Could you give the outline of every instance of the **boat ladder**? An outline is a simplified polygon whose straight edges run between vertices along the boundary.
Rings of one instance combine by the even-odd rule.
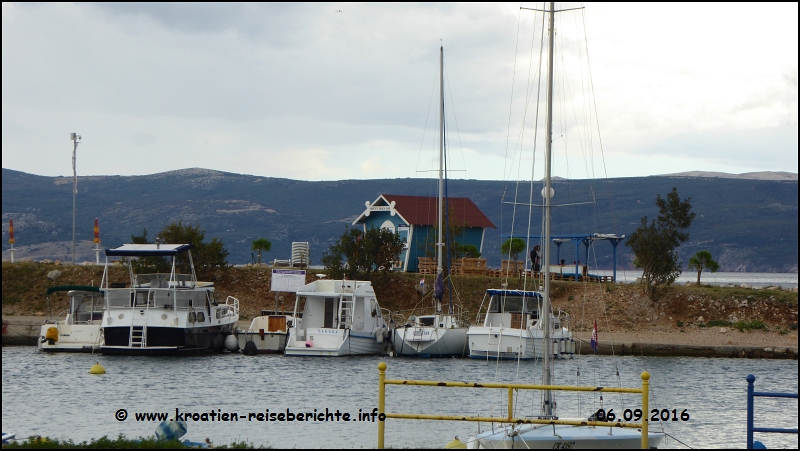
[[[339,323],[341,327],[348,329],[352,326],[352,318],[354,302],[353,300],[348,300],[342,299],[341,303],[340,312],[340,319]]]
[[[147,323],[139,324],[132,322],[130,327],[129,342],[129,347],[139,347],[143,348],[147,346],[146,342],[147,328]]]

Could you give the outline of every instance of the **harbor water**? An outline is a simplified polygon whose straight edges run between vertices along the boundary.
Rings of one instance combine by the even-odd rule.
[[[190,414],[187,438],[198,442],[208,438],[219,445],[239,441],[276,447],[325,448],[374,448],[377,443],[377,418],[359,416],[377,408],[378,362],[388,363],[387,379],[405,379],[537,383],[542,379],[540,362],[504,362],[464,359],[420,359],[380,357],[311,358],[226,354],[192,357],[127,357],[84,354],[43,354],[30,347],[4,347],[2,357],[2,429],[22,437],[38,435],[78,442],[106,436],[152,436],[160,421],[151,417],[137,420],[137,414]],[[746,440],[746,374],[756,374],[756,391],[798,392],[798,361],[774,360],[670,357],[619,357],[590,355],[556,360],[555,367],[556,384],[639,387],[642,370],[652,374],[650,409],[667,410],[667,421],[651,421],[651,427],[671,435],[661,447],[684,448],[680,442],[698,448],[743,448]],[[429,387],[387,386],[386,408],[389,412],[479,416],[503,416],[506,411],[506,390]],[[386,446],[440,448],[457,436],[462,440],[493,425],[461,422],[388,419],[386,423]],[[797,400],[756,398],[756,426],[797,427]],[[559,417],[587,417],[601,407],[599,394],[560,393],[556,397]],[[623,417],[625,410],[640,407],[640,396],[605,394],[602,407]],[[798,448],[798,435],[756,434],[756,438],[771,448]],[[523,416],[538,413],[539,392],[522,392],[517,399],[516,414]],[[257,414],[288,413],[295,415],[295,421],[259,421]],[[89,375],[88,370],[97,361],[107,369],[105,375]],[[238,421],[219,421],[222,413],[238,413]],[[312,413],[312,421],[298,421],[297,413]],[[206,414],[207,421],[193,421],[191,413]],[[688,421],[678,418],[685,411]],[[343,421],[346,412],[352,421]]]

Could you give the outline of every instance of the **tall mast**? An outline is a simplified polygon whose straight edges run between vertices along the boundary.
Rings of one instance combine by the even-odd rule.
[[[443,185],[444,133],[444,100],[443,77],[443,46],[440,46],[440,124],[440,129],[439,142],[440,146],[439,159],[438,205],[438,228],[437,251],[437,274],[441,274],[443,270],[442,255],[442,249],[444,245],[443,236],[443,193],[444,189]]]
[[[554,2],[549,2],[549,21],[548,75],[547,98],[547,111],[546,134],[545,185],[543,193],[545,204],[544,241],[543,245],[544,251],[544,297],[543,308],[544,312],[543,368],[543,385],[551,385],[551,359],[552,345],[550,341],[551,336],[550,331],[551,326],[550,315],[551,308],[550,301],[550,234],[551,212],[551,171],[553,87],[554,37]],[[552,395],[551,391],[544,391],[544,399],[543,414],[547,416],[553,415]]]

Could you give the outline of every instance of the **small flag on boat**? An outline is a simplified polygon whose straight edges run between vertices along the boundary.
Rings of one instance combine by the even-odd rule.
[[[9,219],[9,244],[13,245],[14,244],[15,244],[14,232],[13,223],[13,219]]]
[[[590,344],[595,354],[597,353],[598,340],[597,329],[597,323],[595,319],[592,332]]]
[[[94,229],[94,239],[93,243],[98,244],[100,243],[99,226],[98,218],[95,218]]]

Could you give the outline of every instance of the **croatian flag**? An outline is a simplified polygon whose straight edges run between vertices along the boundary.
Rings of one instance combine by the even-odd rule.
[[[595,319],[591,336],[591,340],[590,343],[593,350],[596,355],[597,352],[598,339],[597,332],[597,324]]]

